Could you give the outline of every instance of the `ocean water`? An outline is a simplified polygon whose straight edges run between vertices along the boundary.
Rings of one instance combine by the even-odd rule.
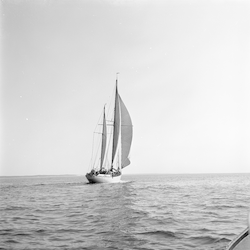
[[[250,205],[250,174],[209,174],[205,175],[124,175],[122,183],[114,184],[88,184],[84,176],[45,176],[23,177],[0,177],[0,249],[91,249],[95,250],[112,249],[130,250],[135,249],[152,250],[187,250],[191,249],[208,250],[223,250],[235,236],[245,229],[247,225],[247,218]]]

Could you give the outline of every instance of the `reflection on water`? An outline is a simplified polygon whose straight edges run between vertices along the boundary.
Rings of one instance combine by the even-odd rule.
[[[145,240],[140,239],[137,237],[136,239],[136,233],[138,224],[143,214],[135,209],[137,207],[134,205],[136,198],[136,190],[131,182],[130,183],[108,184],[93,185],[93,196],[95,197],[99,196],[99,199],[94,203],[92,203],[93,207],[89,209],[93,210],[94,214],[92,218],[92,223],[94,223],[96,229],[95,234],[98,235],[97,240],[98,241],[92,242],[101,249],[103,247],[107,248],[114,247],[119,250],[121,246],[121,242],[123,242],[123,250],[125,246],[129,249],[133,247],[139,246],[145,243]]]

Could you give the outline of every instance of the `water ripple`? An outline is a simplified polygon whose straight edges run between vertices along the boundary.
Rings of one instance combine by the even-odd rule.
[[[223,250],[233,238],[245,228],[250,198],[250,175],[159,175],[147,176],[124,176],[124,182],[117,184],[86,185],[84,177],[72,176],[1,178],[0,207],[0,249],[88,249],[98,250],[105,249],[140,250],[154,249],[159,250],[163,249],[188,250],[194,249],[205,250]]]

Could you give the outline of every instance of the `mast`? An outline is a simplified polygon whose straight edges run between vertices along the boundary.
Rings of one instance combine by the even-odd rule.
[[[118,78],[116,75],[116,82],[115,99],[114,115],[113,132],[113,142],[112,153],[111,170],[113,169],[114,159],[116,154],[118,143],[119,136],[120,130],[120,115],[119,102],[118,85]],[[118,72],[117,75],[119,74]]]
[[[105,114],[105,107],[104,105],[103,116],[103,122],[102,135],[102,139],[101,154],[100,169],[101,171],[103,167],[103,163],[106,149],[107,133],[106,121]]]

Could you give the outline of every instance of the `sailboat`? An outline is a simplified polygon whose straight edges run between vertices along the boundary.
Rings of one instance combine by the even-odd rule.
[[[250,227],[250,214],[249,212],[248,224],[249,224],[247,228],[242,232],[231,242],[230,243],[227,249],[228,250],[249,250],[250,248],[250,231],[249,233]]]
[[[99,157],[100,157],[98,161],[94,163],[90,172],[86,174],[86,177],[90,183],[115,183],[120,182],[122,174],[122,169],[129,165],[130,163],[129,155],[132,141],[133,129],[131,118],[127,109],[120,96],[118,92],[118,79],[116,79],[115,93],[114,110],[113,118],[110,125],[109,122],[106,118],[105,109],[105,105],[103,111],[103,117],[101,137],[101,148]],[[112,132],[108,133],[108,126],[111,126],[111,131]],[[110,135],[108,139],[109,133]],[[112,143],[112,147],[110,146]]]

